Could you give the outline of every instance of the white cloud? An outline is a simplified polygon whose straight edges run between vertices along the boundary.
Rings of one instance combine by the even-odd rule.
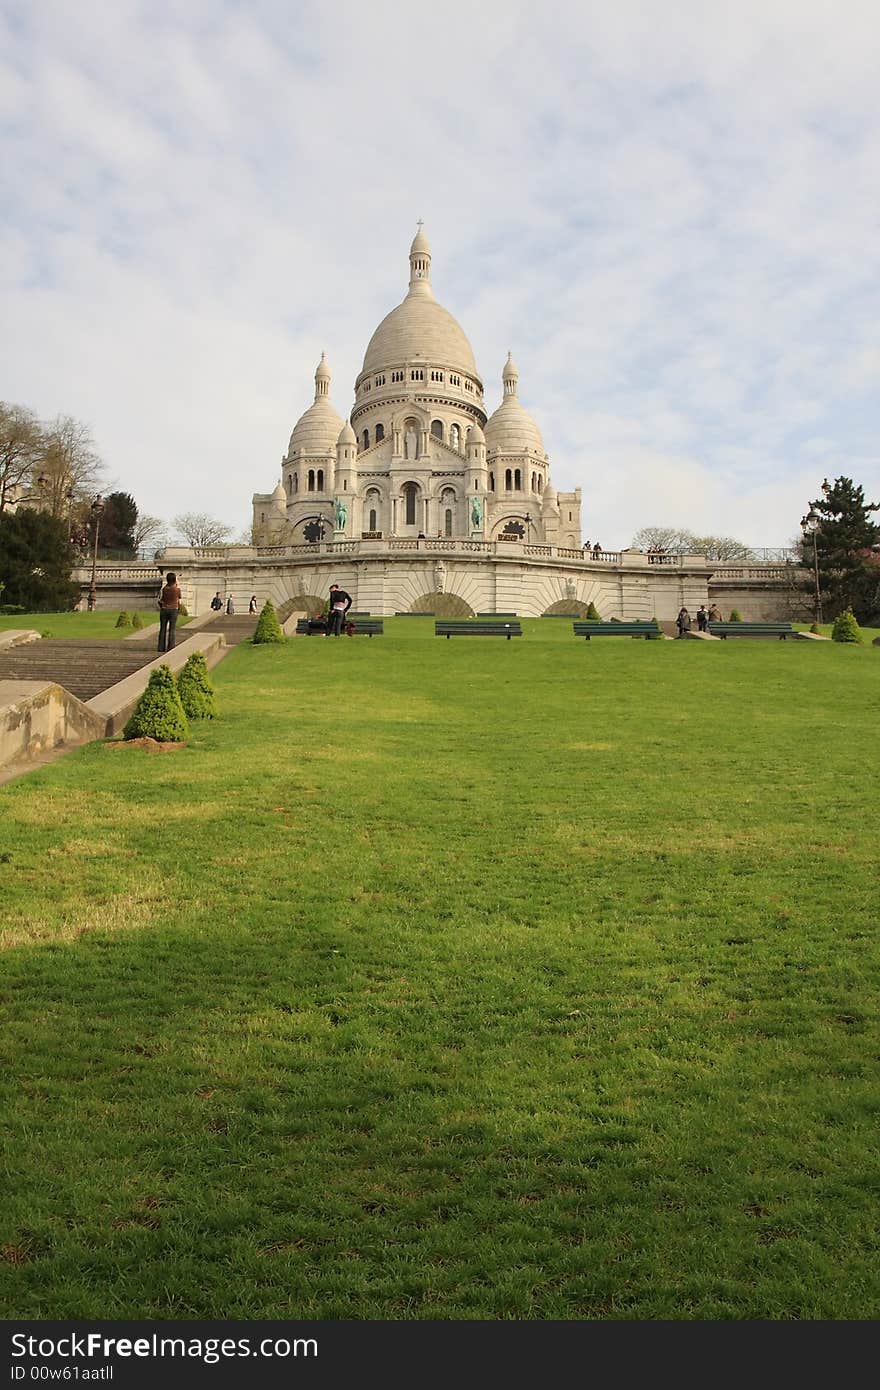
[[[582,487],[585,532],[609,546],[625,545],[638,525],[666,521],[768,544],[786,542],[824,473],[846,472],[880,494],[877,452],[880,331],[876,195],[880,155],[875,89],[880,31],[873,2],[833,9],[818,0],[590,4],[448,3],[438,12],[333,0],[318,8],[278,3],[102,4],[15,6],[0,4],[0,187],[8,214],[0,237],[5,359],[2,394],[50,416],[62,410],[90,421],[112,476],[152,514],[209,508],[240,529],[253,491],[272,487],[292,423],[311,401],[314,363],[325,348],[334,371],[332,398],[343,413],[372,328],[405,292],[407,247],[416,216],[424,216],[433,245],[436,292],[469,334],[493,402],[507,348],[515,350],[523,399],[539,420],[558,488]]]

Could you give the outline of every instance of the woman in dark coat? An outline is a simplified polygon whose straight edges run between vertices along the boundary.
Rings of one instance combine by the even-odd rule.
[[[691,628],[691,617],[686,607],[682,607],[677,617],[676,622],[679,638],[682,638]]]

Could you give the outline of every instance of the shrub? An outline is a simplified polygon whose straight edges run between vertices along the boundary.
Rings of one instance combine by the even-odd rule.
[[[179,616],[189,616],[187,607],[182,603],[179,606]]]
[[[135,610],[132,614],[131,625],[134,630],[141,630],[144,625],[143,621],[139,612]]]
[[[835,618],[832,629],[832,640],[843,643],[862,643],[862,638],[859,626],[851,608],[846,608]]]
[[[130,613],[126,610],[122,610],[119,614],[115,626],[117,628],[132,627],[132,619]]]
[[[743,620],[742,616],[738,609],[733,609],[730,614],[729,621],[733,623],[736,622],[742,622]]]
[[[13,615],[25,612],[26,610],[24,605],[18,604],[2,604],[0,607],[0,614],[7,615]]]
[[[209,675],[204,655],[200,652],[195,652],[189,658],[177,677],[177,689],[184,712],[189,719],[210,719],[216,717],[216,709],[214,688]]]
[[[142,737],[149,737],[161,742],[180,742],[185,740],[189,732],[186,718],[170,668],[164,663],[151,672],[148,684],[124,728],[123,735],[126,740]]]
[[[813,622],[810,626],[809,631],[814,634],[821,635],[821,630],[817,622]]]
[[[586,620],[595,621],[601,621],[600,615],[593,601],[590,601],[586,614]]]
[[[284,643],[286,639],[278,619],[276,611],[271,601],[267,599],[260,614],[255,632],[252,640],[254,644],[273,643]]]

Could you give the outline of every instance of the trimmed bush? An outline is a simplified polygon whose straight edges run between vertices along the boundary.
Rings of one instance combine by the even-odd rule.
[[[588,621],[601,621],[600,615],[593,601],[590,601],[585,617]]]
[[[132,627],[132,619],[130,613],[126,610],[122,610],[119,614],[115,626],[117,628]]]
[[[743,620],[742,616],[738,609],[733,609],[730,614],[729,618],[729,622],[733,623],[736,622],[742,622]]]
[[[814,622],[810,625],[809,631],[813,634],[821,635],[821,631],[818,623]]]
[[[177,677],[177,689],[184,712],[189,719],[211,719],[216,717],[215,694],[203,653],[195,652],[189,658]]]
[[[182,603],[179,606],[179,616],[189,616],[187,607]]]
[[[832,640],[836,642],[857,644],[862,642],[862,637],[858,623],[851,608],[846,608],[835,618],[832,629]]]
[[[162,664],[151,673],[148,684],[124,728],[123,739],[152,738],[160,742],[184,742],[189,732],[186,718],[171,670],[166,664]]]
[[[133,630],[140,630],[145,626],[139,612],[135,610],[132,614],[131,625]]]
[[[255,632],[252,640],[254,644],[273,643],[284,643],[286,639],[278,619],[276,611],[271,601],[267,599],[260,614]]]

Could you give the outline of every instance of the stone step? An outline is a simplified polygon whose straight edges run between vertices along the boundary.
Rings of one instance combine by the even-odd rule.
[[[53,681],[84,702],[140,669],[157,656],[153,642],[123,643],[112,640],[45,639],[5,651],[0,654],[0,680]]]
[[[221,613],[201,627],[202,632],[222,632],[226,639],[227,645],[235,645],[252,637],[257,625],[258,617],[251,615],[228,615]]]

